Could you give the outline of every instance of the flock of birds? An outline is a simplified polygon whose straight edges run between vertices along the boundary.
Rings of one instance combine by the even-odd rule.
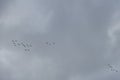
[[[46,45],[50,46],[55,45],[55,42],[46,42]]]
[[[13,46],[18,47],[24,47],[22,48],[26,51],[30,51],[32,46],[33,45],[28,43],[17,41],[19,40],[12,40],[12,42]]]
[[[31,51],[32,45],[33,44],[22,42],[21,40],[21,42],[17,40],[12,40],[12,42],[13,46],[18,47],[23,47],[24,51]],[[118,70],[114,68],[111,64],[106,65],[108,66],[110,71],[114,72],[118,72]],[[45,42],[45,43],[47,46],[51,46],[57,44],[54,42],[47,42],[49,41]]]
[[[17,47],[21,47],[25,50],[23,51],[31,51],[32,45],[33,44],[28,43],[24,41],[25,42],[17,40],[12,40],[12,42],[13,46]],[[48,41],[43,44],[46,44],[48,46],[53,46],[57,43]]]
[[[112,66],[113,65],[108,64],[109,70],[113,72],[117,72],[119,71]]]

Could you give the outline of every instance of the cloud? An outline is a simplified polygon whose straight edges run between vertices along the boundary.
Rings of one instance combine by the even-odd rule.
[[[19,1],[21,0],[16,0],[12,2],[11,2],[8,7],[8,8],[4,10],[4,12],[1,17],[0,20],[1,23],[5,30],[7,30],[7,32],[12,31],[10,30],[14,31],[12,30],[19,32],[21,32],[21,30],[25,33],[31,32],[32,30],[33,34],[39,32],[39,33],[43,33],[46,32],[48,25],[53,14],[52,10],[50,10],[48,11],[45,7],[44,9],[42,5],[38,6],[39,4],[36,2],[32,0],[25,0],[25,1],[23,0]],[[33,27],[34,25],[34,29]]]
[[[118,50],[117,50],[119,47],[119,35],[120,29],[119,25],[120,27],[119,21],[120,23],[120,18],[119,20],[120,15],[119,14],[120,12],[117,8],[116,10],[111,17],[110,21],[111,20],[109,23],[109,26],[107,31],[108,37],[108,43],[107,41],[108,47],[107,45],[108,49],[107,48],[108,51],[106,56],[110,58],[111,57],[114,55],[114,52],[115,54]],[[116,52],[115,52],[115,51],[116,51]]]
[[[118,59],[119,54],[112,54],[115,53],[119,53],[119,44],[118,46],[119,40],[119,27],[119,14],[118,5],[120,4],[115,1],[109,0],[90,0],[92,1],[84,0],[70,0],[72,1],[64,0],[26,0],[13,0],[15,1],[8,2],[7,6],[1,11],[0,18],[1,25],[0,30],[2,29],[2,35],[0,34],[2,41],[0,41],[0,55],[0,65],[2,65],[0,68],[1,73],[3,76],[0,76],[1,80],[8,80],[7,78],[14,80],[39,80],[37,79],[46,80],[96,80],[101,79],[106,80],[106,77],[109,77],[110,73],[105,73],[104,77],[102,70],[104,65],[110,63],[119,64],[119,57]],[[28,41],[32,42],[33,48],[32,46],[32,50],[29,55],[23,51],[18,47],[16,48],[12,46],[10,42],[13,39],[17,39],[21,41]],[[51,42],[56,42],[55,46],[48,46],[44,43],[48,41]],[[6,79],[4,76],[7,76]]]
[[[51,80],[55,78],[55,75],[58,75],[57,63],[56,65],[52,60],[52,59],[47,58],[43,57],[45,58],[42,57],[42,58],[35,56],[32,55],[26,56],[27,54],[26,55],[24,54],[18,53],[17,51],[17,53],[12,51],[8,51],[8,50],[3,49],[1,50],[0,51],[0,59],[1,69],[3,69],[5,73],[5,70],[7,74],[9,71],[10,75],[9,73],[10,77],[8,78],[11,80],[27,80],[25,79],[33,80],[37,80],[39,79],[46,80],[50,79]],[[2,73],[2,72],[0,73],[1,75]]]

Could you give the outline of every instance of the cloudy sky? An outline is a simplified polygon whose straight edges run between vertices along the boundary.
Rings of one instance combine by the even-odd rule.
[[[118,0],[0,0],[0,80],[120,80],[119,74],[120,74],[120,36],[119,38],[120,32],[120,1]],[[18,40],[19,42],[23,42],[32,44],[30,51],[24,51],[23,47],[15,46],[12,45],[12,40]],[[118,70],[118,72],[111,71],[107,64],[111,64],[114,69]],[[46,42],[49,43],[50,44],[46,44]],[[53,45],[52,43],[56,43]]]

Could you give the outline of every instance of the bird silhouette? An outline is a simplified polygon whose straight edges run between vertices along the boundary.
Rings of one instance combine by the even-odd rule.
[[[20,43],[17,43],[18,46],[20,46]]]
[[[113,68],[113,66],[112,66],[109,64],[108,63],[109,68]]]
[[[31,43],[29,46],[32,47]]]
[[[25,49],[25,51],[30,51],[30,49]]]
[[[23,47],[27,48],[25,47],[27,46],[23,43],[21,43]]]
[[[11,41],[14,42],[14,40]]]
[[[17,42],[17,40],[14,41]]]

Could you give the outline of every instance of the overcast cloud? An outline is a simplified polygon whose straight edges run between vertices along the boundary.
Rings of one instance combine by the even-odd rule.
[[[120,53],[120,36],[119,38],[120,32],[120,4],[119,0],[0,0],[0,80],[119,80],[120,68],[120,57],[119,59]],[[25,51],[22,47],[16,47],[12,45],[12,40],[16,40],[26,42],[32,44],[32,48],[29,52]],[[118,70],[118,72],[113,72],[109,70],[107,64],[110,64],[114,66],[114,68]],[[55,43],[54,45],[47,45],[46,42]]]

